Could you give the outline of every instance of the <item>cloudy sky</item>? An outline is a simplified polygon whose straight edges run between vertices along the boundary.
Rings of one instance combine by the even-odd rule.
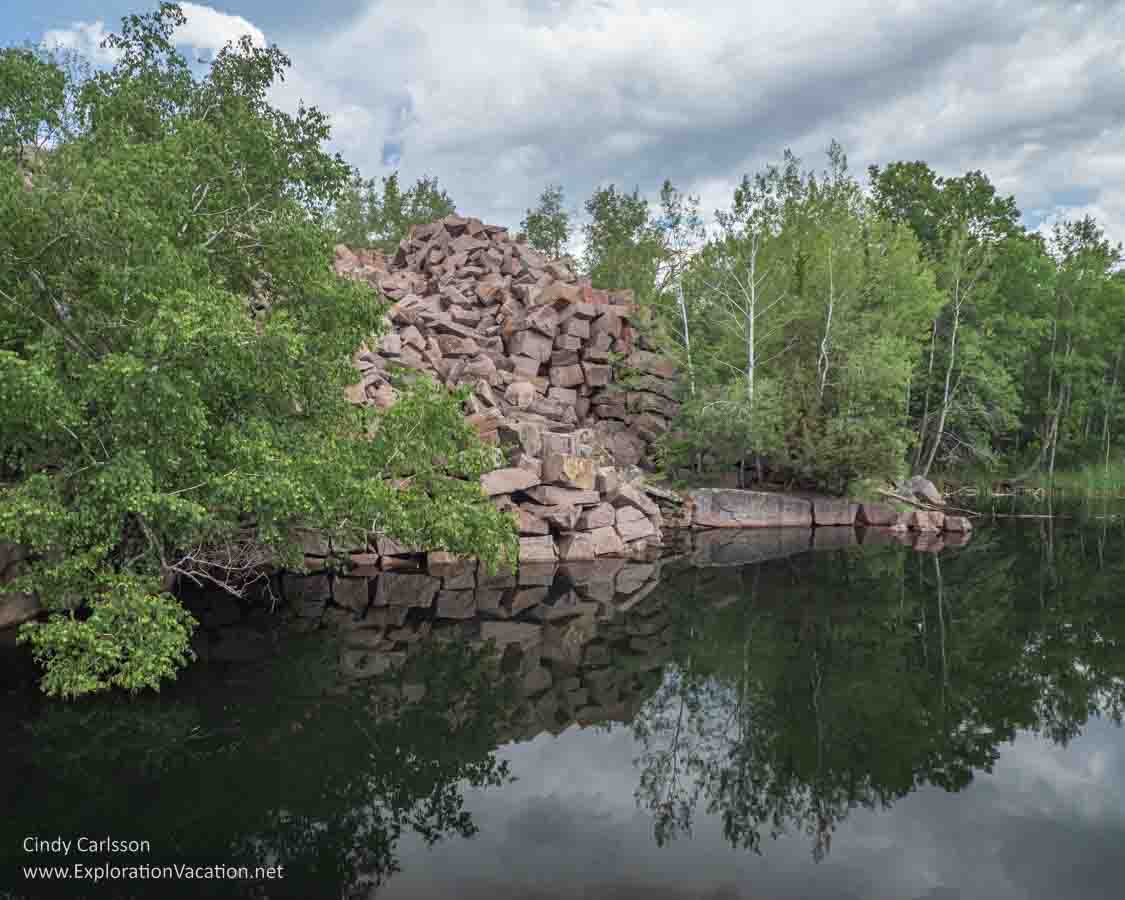
[[[303,99],[333,114],[337,147],[367,174],[437,175],[465,214],[514,225],[547,183],[561,183],[574,209],[600,184],[614,183],[654,195],[664,177],[702,197],[705,211],[728,204],[734,183],[791,148],[817,169],[832,137],[842,141],[855,171],[897,159],[924,159],[944,175],[982,168],[1004,193],[1013,193],[1032,228],[1059,216],[1095,215],[1117,240],[1125,240],[1125,0],[661,0],[478,0],[472,4],[423,0],[324,0],[312,5],[265,0],[226,0],[215,7],[184,3],[189,20],[180,38],[201,54],[244,32],[281,47],[293,57],[294,69],[276,98],[286,106]],[[142,0],[9,0],[0,28],[3,43],[47,40],[98,54],[97,42],[126,13],[151,7]]]

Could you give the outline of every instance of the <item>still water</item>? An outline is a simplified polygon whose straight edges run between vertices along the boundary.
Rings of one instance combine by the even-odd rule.
[[[159,697],[56,706],[38,701],[18,653],[4,656],[0,777],[0,897],[520,898],[942,898],[1121,898],[1125,837],[1125,529],[1107,520],[1089,525],[1033,524],[981,529],[966,546],[923,553],[893,544],[799,547],[782,559],[753,543],[659,564],[592,565],[433,597],[410,586],[412,606],[372,607],[363,617],[330,608],[269,614],[199,597],[201,661]],[[30,882],[25,865],[232,867],[225,878]],[[28,836],[148,841],[144,853],[24,852]],[[257,867],[283,866],[280,879],[258,874]]]

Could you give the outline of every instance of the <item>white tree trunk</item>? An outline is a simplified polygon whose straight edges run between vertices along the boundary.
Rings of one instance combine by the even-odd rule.
[[[822,403],[829,369],[829,345],[835,301],[833,264],[831,244],[829,245],[828,258],[829,288],[824,332],[820,345],[817,365],[818,369],[818,403]]]
[[[683,292],[682,283],[677,283],[677,296],[682,322],[684,344],[689,376],[689,388],[693,398],[696,393],[696,389],[691,345],[690,330],[686,306]]]
[[[922,477],[928,477],[942,439],[950,403],[950,398],[952,374],[955,364],[957,340],[963,297],[961,290],[961,278],[959,270],[955,280],[954,291],[953,320],[950,340],[949,357],[945,375],[942,402],[937,425],[934,436],[926,463],[921,473]]]

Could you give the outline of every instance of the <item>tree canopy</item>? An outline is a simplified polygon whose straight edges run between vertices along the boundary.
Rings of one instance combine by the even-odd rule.
[[[292,529],[300,524],[348,534],[377,532],[498,561],[514,544],[512,524],[483,499],[476,479],[493,461],[464,420],[458,398],[421,383],[385,416],[352,407],[344,389],[359,377],[350,360],[358,347],[381,329],[381,302],[370,289],[332,274],[332,213],[347,188],[351,169],[323,147],[330,134],[325,114],[310,106],[289,114],[270,104],[267,91],[290,63],[280,49],[256,47],[247,38],[222,50],[200,78],[174,48],[173,31],[185,21],[179,7],[165,3],[153,14],[128,16],[107,44],[118,53],[113,68],[78,76],[44,56],[23,49],[1,51],[0,144],[0,539],[32,547],[35,556],[6,590],[35,590],[52,615],[22,631],[46,669],[44,688],[68,697],[111,687],[156,687],[188,659],[192,620],[165,589],[177,577],[213,580],[235,589],[267,564],[301,565]],[[21,160],[30,139],[51,132],[31,174]]]
[[[375,247],[389,253],[394,251],[413,225],[425,224],[455,213],[454,202],[446,191],[440,187],[436,177],[422,176],[410,188],[402,191],[397,170],[381,179],[381,190],[373,179],[365,179],[355,170],[336,203],[332,219],[338,241],[354,247]]]

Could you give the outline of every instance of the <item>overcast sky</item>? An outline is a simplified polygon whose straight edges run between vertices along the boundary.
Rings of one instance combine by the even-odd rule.
[[[397,169],[408,179],[436,174],[463,213],[514,226],[547,183],[561,183],[574,209],[600,184],[613,183],[654,195],[664,177],[702,198],[705,212],[727,204],[736,181],[792,148],[810,165],[820,169],[830,139],[842,141],[854,171],[898,159],[924,159],[944,175],[982,168],[1003,193],[1012,193],[1032,228],[1059,216],[1095,215],[1116,240],[1125,240],[1125,0],[662,0],[479,0],[473,3],[427,0],[324,0],[316,4],[231,0],[214,7],[184,3],[189,20],[181,39],[201,52],[246,31],[292,55],[295,67],[277,97],[284,106],[303,99],[333,114],[337,149],[370,176]],[[9,0],[0,30],[4,43],[46,40],[96,53],[97,40],[126,13],[153,7],[138,0]]]

